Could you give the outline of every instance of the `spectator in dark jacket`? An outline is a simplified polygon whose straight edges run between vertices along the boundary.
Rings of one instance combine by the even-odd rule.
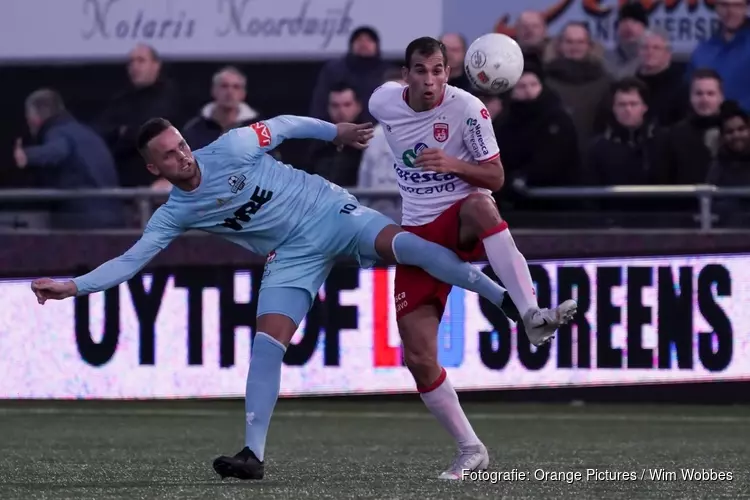
[[[657,145],[654,124],[646,121],[648,90],[644,83],[633,77],[625,78],[614,84],[612,89],[613,117],[605,132],[594,140],[588,152],[585,164],[586,180],[588,184],[603,186],[624,185],[644,185],[653,183],[655,179],[654,172],[657,160]]]
[[[158,180],[146,170],[135,146],[136,134],[141,124],[154,116],[161,116],[179,123],[186,118],[181,118],[180,100],[175,86],[161,75],[162,67],[160,57],[153,48],[145,45],[138,45],[131,51],[127,68],[130,81],[130,88],[115,98],[96,123],[95,127],[108,143],[114,155],[122,185],[128,187],[139,187],[148,186]]]
[[[230,129],[249,125],[261,119],[259,113],[244,102],[246,98],[246,76],[235,67],[225,67],[214,75],[212,83],[212,93],[213,101],[205,105],[199,115],[190,120],[182,129],[183,137],[193,150],[199,149],[218,139],[221,135]]]
[[[362,157],[362,151],[349,147],[340,148],[336,144],[319,141],[314,141],[310,154],[310,165],[308,172],[319,175],[329,181],[343,187],[353,187],[357,185],[359,167]],[[347,122],[354,123],[360,122],[362,107],[361,101],[352,87],[342,83],[333,87],[329,93],[328,114],[334,124]]]
[[[716,156],[719,148],[719,114],[721,105],[724,99],[721,78],[714,70],[702,69],[693,72],[690,90],[690,109],[688,117],[671,128],[664,136],[660,146],[659,183],[672,184],[697,184],[706,182],[708,171]]]
[[[715,70],[721,77],[724,83],[725,96],[729,99],[737,100],[746,111],[750,112],[750,55],[750,20],[747,16],[748,10],[748,0],[721,0],[716,2],[715,9],[721,25],[721,30],[709,39],[700,43],[692,54],[688,71],[688,75],[699,68],[710,68]]]
[[[322,68],[313,92],[310,111],[310,115],[314,117],[328,120],[332,117],[328,114],[329,100],[329,94],[332,88],[342,82],[347,82],[356,92],[360,99],[366,103],[372,93],[382,82],[382,78],[389,66],[387,62],[382,60],[380,52],[380,41],[378,33],[372,27],[359,27],[353,31],[349,41],[349,53],[342,58],[330,61]],[[373,118],[369,115],[369,111],[365,109],[363,113],[363,120],[375,122]]]
[[[647,103],[649,109],[647,117],[661,127],[668,127],[684,119],[689,108],[689,94],[688,87],[684,80],[684,71],[672,63],[672,53],[668,32],[660,28],[655,28],[645,33],[640,47],[640,62],[636,75],[648,88],[649,99]]]
[[[66,112],[62,99],[57,92],[43,88],[31,94],[26,101],[26,120],[32,135],[40,139],[41,144],[24,148],[19,138],[14,151],[14,157],[18,168],[34,167],[45,170],[45,187],[61,189],[112,188],[118,187],[117,171],[112,156],[103,140],[96,132],[76,120]],[[120,201],[109,199],[86,198],[60,201],[51,206],[51,226],[56,229],[82,229],[115,228],[124,225],[124,215]]]
[[[720,115],[721,131],[721,147],[715,163],[709,172],[708,183],[727,187],[750,187],[750,117],[739,105],[736,101],[725,101],[722,107]],[[720,218],[719,224],[726,226],[747,226],[750,204],[750,198],[715,198],[714,207]]]

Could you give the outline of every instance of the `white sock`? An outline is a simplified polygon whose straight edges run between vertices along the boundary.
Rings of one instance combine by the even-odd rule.
[[[483,238],[486,255],[493,270],[502,283],[523,318],[528,309],[538,308],[535,290],[526,259],[518,250],[508,228],[507,223],[503,221],[496,229],[490,231],[490,235]]]
[[[420,396],[428,409],[438,420],[443,427],[454,439],[460,449],[473,445],[481,444],[479,440],[467,418],[459,402],[458,395],[448,380],[446,371],[443,369],[440,376],[430,388],[420,389]]]

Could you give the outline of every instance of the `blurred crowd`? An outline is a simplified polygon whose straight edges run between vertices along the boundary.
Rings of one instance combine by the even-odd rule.
[[[525,53],[524,75],[512,91],[499,96],[485,94],[473,88],[462,71],[467,42],[460,33],[443,34],[451,73],[449,83],[478,95],[490,110],[506,173],[506,185],[497,196],[503,203],[523,209],[549,205],[524,197],[527,187],[713,183],[729,186],[750,184],[750,28],[747,0],[717,0],[714,5],[721,28],[713,37],[697,45],[687,65],[675,63],[668,33],[651,24],[640,2],[622,5],[616,21],[616,47],[607,51],[593,40],[586,23],[570,22],[554,37],[549,35],[542,12],[528,11],[519,16],[514,35]],[[169,191],[169,184],[149,174],[135,148],[135,135],[140,124],[152,116],[164,116],[178,126],[193,150],[205,146],[227,130],[266,118],[253,102],[247,102],[245,74],[231,65],[215,72],[206,104],[185,121],[178,86],[163,75],[161,57],[152,47],[137,44],[129,54],[127,90],[114,98],[95,121],[81,124],[53,88],[32,91],[25,103],[27,125],[35,142],[15,142],[14,156],[17,168],[45,169],[45,187],[69,189],[82,188],[140,187]],[[310,100],[310,115],[337,123],[371,121],[366,104],[373,90],[384,82],[401,80],[401,64],[381,58],[379,34],[372,28],[360,27],[351,34],[348,54],[323,65]],[[344,186],[390,190],[398,189],[392,170],[393,156],[379,127],[370,146],[364,153],[315,141],[300,146],[306,151],[294,165]],[[89,199],[58,203],[49,224],[59,228],[111,228],[130,224],[128,207],[115,199]],[[372,206],[396,217],[399,209],[395,200],[373,198]],[[590,208],[623,208],[622,201],[586,206]],[[723,210],[730,214],[734,207],[725,204]]]

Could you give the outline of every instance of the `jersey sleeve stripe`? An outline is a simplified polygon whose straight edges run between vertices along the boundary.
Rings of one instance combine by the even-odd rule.
[[[484,164],[493,161],[498,158],[499,158],[500,154],[498,152],[490,157],[485,159],[478,162],[478,164]]]

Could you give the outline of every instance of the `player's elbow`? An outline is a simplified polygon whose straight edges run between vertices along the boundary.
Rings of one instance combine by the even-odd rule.
[[[505,180],[504,169],[498,158],[492,162],[492,170],[494,175],[492,176],[489,188],[493,192],[497,192],[504,186]]]

